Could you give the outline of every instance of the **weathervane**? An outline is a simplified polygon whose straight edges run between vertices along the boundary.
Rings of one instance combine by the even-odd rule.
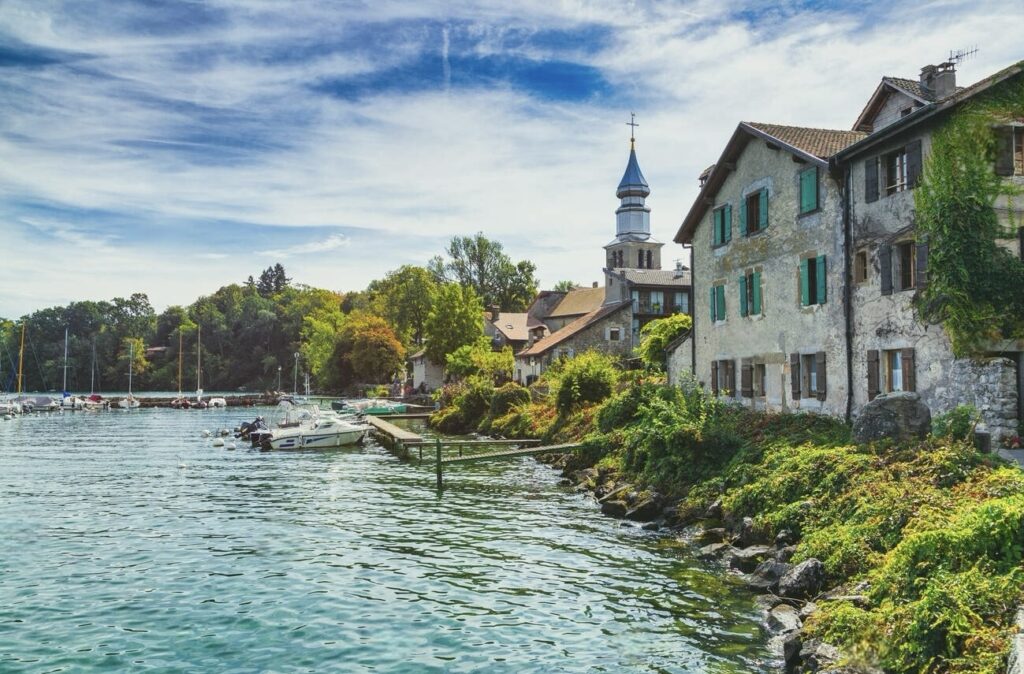
[[[625,124],[631,127],[631,136],[630,140],[631,144],[631,149],[633,149],[635,142],[635,128],[639,126],[639,124],[635,123],[635,113],[631,112],[631,121]]]

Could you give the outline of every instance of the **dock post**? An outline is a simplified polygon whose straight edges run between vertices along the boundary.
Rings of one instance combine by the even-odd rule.
[[[441,439],[437,437],[436,442],[436,485],[438,490],[442,490],[442,460]]]

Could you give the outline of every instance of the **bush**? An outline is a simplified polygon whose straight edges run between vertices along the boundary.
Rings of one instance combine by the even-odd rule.
[[[981,419],[979,411],[971,405],[958,405],[956,408],[933,418],[932,425],[932,435],[941,438],[949,438],[955,440],[968,440],[973,438],[975,427]]]
[[[531,397],[528,389],[515,383],[508,383],[495,390],[491,401],[490,412],[493,417],[500,417],[506,414],[514,407],[527,404],[531,402]]]
[[[582,404],[601,402],[610,396],[618,380],[618,372],[613,357],[594,351],[589,351],[555,364],[545,373],[551,385],[557,411],[563,416],[567,415]]]
[[[447,385],[434,397],[445,406],[431,415],[430,424],[442,432],[455,434],[470,432],[487,414],[495,390],[487,379],[480,377],[471,377],[462,382]]]

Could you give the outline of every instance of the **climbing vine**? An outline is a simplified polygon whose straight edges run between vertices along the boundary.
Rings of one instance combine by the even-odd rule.
[[[943,325],[951,341],[954,353],[960,357],[979,352],[989,340],[1024,338],[1024,263],[998,242],[1012,237],[1023,223],[1014,215],[1014,198],[1024,193],[1021,186],[994,173],[997,145],[994,127],[1016,120],[1024,122],[1024,83],[1018,79],[964,105],[933,137],[931,153],[925,164],[921,185],[915,194],[918,233],[926,236],[929,245],[928,282],[915,301],[922,319]],[[1003,199],[1009,206],[1009,223],[1000,221],[997,207]]]

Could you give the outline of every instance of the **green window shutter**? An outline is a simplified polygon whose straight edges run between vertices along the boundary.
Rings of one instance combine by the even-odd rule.
[[[716,289],[716,313],[719,320],[725,320],[726,316],[726,308],[725,285],[719,285]]]
[[[759,217],[758,224],[759,230],[768,227],[768,192],[766,188],[764,188],[760,191],[759,202]]]
[[[710,289],[710,318],[713,323],[716,319],[716,291],[714,285]]]
[[[800,261],[800,280],[801,300],[802,306],[808,306],[810,302],[809,297],[809,279],[808,268],[809,260],[805,259]]]
[[[723,222],[724,242],[728,242],[731,241],[732,220],[731,205],[726,205],[723,209]]]
[[[741,316],[748,316],[747,307],[747,289],[746,276],[740,276],[738,280],[739,298],[739,312]]]
[[[818,192],[817,177],[817,167],[800,172],[801,213],[807,213],[815,210],[818,206],[817,200]]]
[[[761,272],[754,272],[752,276],[752,309],[754,315],[761,315]]]
[[[741,235],[746,236],[747,232],[747,206],[745,198],[741,198],[740,205],[739,228]]]
[[[722,210],[715,210],[713,213],[713,247],[722,244]]]
[[[822,255],[817,258],[816,262],[817,266],[816,275],[817,286],[816,290],[817,294],[817,303],[822,304],[826,303],[827,294],[826,256]]]

